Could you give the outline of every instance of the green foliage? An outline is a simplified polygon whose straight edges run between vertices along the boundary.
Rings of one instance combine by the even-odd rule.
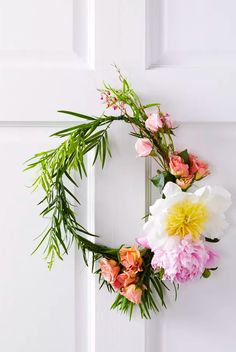
[[[156,175],[155,176],[151,178],[151,183],[152,181],[153,185],[159,189],[160,193],[162,193],[162,191],[166,183],[172,181],[170,182],[175,182],[176,178],[168,171],[162,171],[162,172],[158,170]]]
[[[30,161],[26,170],[34,168],[38,168],[40,173],[33,185],[34,189],[41,187],[44,191],[45,195],[39,204],[44,204],[45,206],[41,213],[43,217],[50,216],[50,222],[48,227],[42,235],[36,250],[47,240],[47,243],[44,251],[50,269],[56,256],[60,259],[67,253],[74,240],[76,241],[78,246],[83,252],[86,263],[87,261],[86,254],[86,250],[90,250],[95,253],[100,252],[100,246],[94,244],[80,235],[85,235],[92,236],[77,220],[75,212],[75,205],[79,204],[79,200],[74,194],[74,190],[77,184],[73,175],[76,170],[79,174],[81,179],[87,175],[85,164],[85,157],[88,152],[94,148],[96,148],[94,163],[99,156],[103,168],[108,153],[111,157],[108,135],[108,129],[113,121],[121,118],[120,116],[116,117],[104,117],[95,119],[88,116],[73,113],[66,111],[67,114],[72,114],[89,121],[57,132],[53,136],[65,139],[57,148],[36,154]],[[70,186],[67,186],[68,182]]]

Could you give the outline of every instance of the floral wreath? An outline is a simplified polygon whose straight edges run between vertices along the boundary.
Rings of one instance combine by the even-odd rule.
[[[169,115],[161,110],[159,103],[143,105],[135,92],[118,69],[119,78],[122,85],[120,89],[115,89],[106,83],[100,91],[101,100],[105,105],[105,112],[99,117],[93,117],[70,111],[58,111],[81,118],[84,122],[60,131],[52,135],[64,139],[62,143],[54,149],[38,153],[29,161],[26,169],[39,168],[39,175],[33,183],[34,190],[41,186],[45,194],[39,204],[46,204],[40,215],[50,217],[49,225],[42,235],[41,239],[33,253],[46,242],[44,251],[50,270],[56,257],[62,259],[74,242],[82,253],[86,265],[91,264],[92,272],[99,275],[100,288],[104,286],[111,292],[116,292],[116,298],[111,308],[128,314],[131,319],[134,306],[138,306],[142,318],[151,318],[150,311],[159,311],[161,306],[166,307],[165,296],[172,283],[176,295],[180,284],[201,277],[208,278],[217,267],[218,255],[212,246],[217,242],[227,226],[224,214],[231,204],[231,195],[222,187],[203,186],[192,193],[187,191],[193,184],[209,175],[208,164],[186,150],[180,151],[175,150],[173,139],[175,129]],[[95,149],[94,164],[99,158],[103,168],[107,155],[111,155],[108,136],[108,129],[115,120],[131,125],[132,131],[130,135],[136,138],[135,148],[139,157],[151,157],[158,164],[158,171],[151,181],[160,191],[162,197],[151,206],[148,221],[144,224],[141,237],[136,240],[137,244],[130,247],[122,245],[118,248],[111,248],[89,240],[90,236],[97,236],[87,231],[77,220],[73,203],[80,203],[68,186],[68,181],[73,187],[78,185],[71,173],[77,170],[81,179],[86,176],[85,157],[88,152]],[[118,114],[109,115],[109,109],[114,109]],[[96,261],[99,265],[94,270]]]

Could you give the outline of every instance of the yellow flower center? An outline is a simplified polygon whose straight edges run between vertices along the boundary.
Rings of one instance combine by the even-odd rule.
[[[193,203],[189,200],[186,200],[175,203],[169,210],[166,220],[166,226],[165,230],[166,230],[169,236],[176,235],[183,238],[187,235],[191,235],[194,240],[198,240],[203,232],[204,228],[204,224],[208,219],[208,214],[206,209],[204,205],[200,203]]]

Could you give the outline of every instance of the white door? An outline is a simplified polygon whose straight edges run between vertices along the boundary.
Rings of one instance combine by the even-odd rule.
[[[231,229],[218,246],[222,256],[220,268],[209,280],[202,280],[182,286],[176,303],[170,299],[169,309],[153,317],[151,321],[141,320],[137,314],[132,321],[109,308],[114,297],[104,290],[99,291],[97,281],[85,267],[79,255],[73,249],[63,263],[57,262],[50,274],[40,252],[30,257],[34,245],[33,240],[43,229],[46,223],[39,218],[36,203],[40,198],[39,194],[32,195],[26,186],[31,184],[34,174],[22,174],[23,161],[36,152],[58,142],[47,137],[52,132],[70,124],[68,117],[55,113],[60,108],[96,115],[101,112],[97,91],[103,80],[118,85],[115,72],[109,65],[114,62],[120,66],[145,103],[158,100],[181,126],[177,132],[177,143],[195,152],[211,163],[212,176],[207,179],[208,183],[224,185],[235,195],[235,187],[236,111],[235,98],[236,76],[236,25],[235,21],[236,3],[232,0],[98,0],[22,1],[0,0],[0,119],[1,201],[0,222],[1,226],[0,263],[0,350],[6,352],[98,352],[119,351],[154,352],[221,351],[234,352],[236,344],[235,261],[234,249],[236,245],[234,207],[231,211]],[[103,234],[102,241],[109,245],[132,244],[140,230],[145,210],[153,197],[148,180],[152,166],[137,158],[133,147],[135,140],[128,136],[128,129],[117,122],[111,132],[112,161],[108,161],[105,169],[89,169],[88,177],[80,191],[82,201],[81,220],[92,231]]]

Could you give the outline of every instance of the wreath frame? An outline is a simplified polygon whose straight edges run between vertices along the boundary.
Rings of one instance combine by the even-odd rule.
[[[156,175],[149,180],[157,187],[164,199],[163,189],[168,182],[178,183],[185,193],[193,184],[209,174],[208,165],[203,162],[203,170],[198,178],[196,172],[191,178],[182,176],[171,168],[171,154],[182,160],[182,164],[189,168],[191,163],[190,156],[187,149],[180,151],[175,150],[173,139],[175,130],[168,114],[162,112],[160,103],[142,104],[140,99],[116,66],[121,85],[121,89],[116,89],[106,83],[100,91],[101,99],[105,104],[105,109],[99,118],[61,109],[59,112],[86,121],[56,132],[52,136],[63,140],[56,148],[38,153],[28,160],[26,170],[37,169],[39,173],[32,186],[34,190],[41,187],[44,192],[44,198],[37,204],[45,206],[39,215],[50,218],[49,223],[33,253],[35,253],[45,242],[44,254],[48,264],[48,268],[51,269],[56,257],[63,260],[63,255],[67,254],[73,242],[82,253],[85,264],[91,266],[91,271],[99,276],[100,288],[105,286],[109,292],[117,291],[117,296],[111,307],[129,315],[131,320],[134,307],[138,306],[142,318],[150,319],[152,311],[159,312],[162,307],[167,308],[165,297],[170,288],[168,284],[163,280],[164,269],[154,270],[151,265],[154,254],[150,248],[139,246],[111,248],[90,240],[91,236],[96,238],[101,236],[90,233],[83,225],[78,222],[75,211],[75,204],[80,205],[79,199],[72,192],[67,183],[74,187],[79,187],[72,173],[77,172],[82,180],[87,174],[85,163],[85,157],[91,150],[95,150],[93,166],[99,158],[103,169],[108,156],[112,157],[109,141],[108,132],[112,123],[116,121],[130,125],[132,129],[130,135],[137,138],[136,149],[141,157],[150,157],[156,161],[158,168]],[[120,273],[128,280],[127,287],[118,288],[114,286],[114,281]],[[201,274],[207,279],[215,268],[206,268]],[[175,299],[180,285],[172,281]],[[218,238],[205,238],[205,242],[219,242]],[[153,108],[158,119],[148,118],[154,115],[147,112]],[[120,114],[107,114],[110,108]],[[132,269],[134,277],[128,275]],[[99,268],[95,265],[99,260]]]

